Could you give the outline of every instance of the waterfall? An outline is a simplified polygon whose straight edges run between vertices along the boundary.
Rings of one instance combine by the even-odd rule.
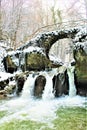
[[[33,91],[34,87],[35,81],[37,77],[37,76],[41,75],[45,76],[46,80],[46,83],[45,88],[42,95],[42,99],[45,100],[54,98],[53,87],[53,80],[52,82],[53,75],[58,71],[54,70],[56,71],[53,70],[51,73],[51,71],[49,72],[44,71],[39,73],[39,75],[35,74],[32,73],[31,75],[30,73],[26,81],[25,82],[22,93],[21,98],[28,98],[28,100],[30,96],[30,98],[33,97],[33,93],[34,89]]]
[[[46,83],[45,87],[42,97],[43,100],[47,99],[45,100],[49,99],[53,99],[54,97],[53,88],[52,75],[50,75],[46,73]]]
[[[33,91],[35,82],[37,76],[40,75],[41,75],[45,76],[46,80],[46,84],[44,90],[43,89],[42,99],[45,100],[53,99],[54,98],[53,87],[53,79],[52,81],[54,74],[57,74],[58,70],[51,70],[53,71],[45,72],[47,71],[41,72],[37,75],[38,74],[31,73],[33,74],[29,74],[29,76],[26,81],[23,88],[22,97],[24,98],[28,98],[33,96],[33,93],[34,89]],[[76,88],[74,82],[74,71],[75,67],[73,66],[69,66],[67,70],[68,75],[69,79],[69,96],[72,97],[76,95]]]
[[[86,101],[84,97],[75,96],[75,97],[70,98],[69,96],[65,96],[58,98],[54,98],[53,89],[53,84],[52,80],[54,75],[59,70],[52,70],[54,71],[46,72],[42,72],[38,73],[46,77],[46,83],[44,91],[42,96],[42,100],[37,100],[37,99],[32,97],[33,93],[34,85],[36,79],[38,75],[35,73],[29,74],[29,75],[24,85],[21,97],[14,98],[10,100],[1,101],[0,104],[0,111],[6,111],[7,114],[6,114],[0,118],[0,125],[8,123],[12,121],[12,120],[21,121],[28,121],[28,120],[32,122],[33,121],[39,123],[45,124],[45,127],[41,127],[40,129],[42,129],[48,126],[50,126],[50,128],[54,130],[55,128],[53,123],[56,118],[57,118],[56,113],[57,110],[63,108],[71,107],[76,106],[84,107],[85,109],[85,103]],[[74,96],[76,93],[74,82],[74,67],[69,67],[67,71],[68,71],[69,80],[70,84],[70,89],[69,94],[70,96]],[[51,99],[53,100],[50,100]]]
[[[69,96],[72,97],[76,95],[76,87],[74,81],[74,71],[75,67],[73,66],[69,66],[69,68],[67,70],[68,75],[69,79]]]
[[[57,69],[53,69],[53,70],[48,72],[44,71],[40,72],[38,75],[36,74],[31,73],[33,74],[29,74],[29,75],[26,81],[25,82],[22,93],[21,97],[24,98],[28,98],[28,100],[30,96],[30,98],[33,97],[33,94],[35,81],[37,77],[37,76],[42,75],[45,76],[46,80],[46,84],[44,90],[43,89],[42,99],[45,100],[54,98],[53,87],[53,80],[52,79],[55,73],[56,74],[57,73]]]
[[[26,81],[25,82],[23,89],[22,96],[20,97],[27,98],[30,96],[31,98],[33,94],[33,89],[35,81],[35,80],[37,76],[33,74],[29,74],[29,75]]]

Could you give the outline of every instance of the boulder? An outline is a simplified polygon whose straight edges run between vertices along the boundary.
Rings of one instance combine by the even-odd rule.
[[[40,71],[41,70],[45,70],[45,68],[50,68],[51,64],[51,63],[48,58],[44,55],[39,53],[26,53],[25,58],[26,56],[26,70],[36,70]]]
[[[55,97],[58,97],[63,95],[67,95],[68,93],[69,88],[68,81],[67,71],[63,68],[63,70],[56,75],[54,75],[53,80],[53,89]],[[62,67],[61,66],[61,68],[62,68]]]
[[[21,52],[19,51],[14,51],[7,53],[7,55],[3,58],[3,62],[4,66],[6,72],[12,73],[16,71],[17,71],[17,70],[19,67],[19,57]]]
[[[7,98],[7,94],[5,90],[0,90],[0,99],[6,99]]]
[[[43,93],[44,88],[46,83],[46,79],[43,75],[39,75],[36,79],[35,81],[34,90],[34,96],[37,97],[41,97]]]
[[[16,94],[19,95],[21,94],[19,93],[21,93],[26,79],[27,75],[27,73],[21,73],[15,76],[16,84],[17,88],[16,89]]]

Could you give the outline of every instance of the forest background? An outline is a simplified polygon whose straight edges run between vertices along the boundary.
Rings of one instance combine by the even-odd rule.
[[[0,40],[4,40],[8,43],[11,48],[12,46],[14,50],[23,44],[28,41],[32,38],[38,33],[45,32],[43,31],[57,30],[74,26],[78,26],[81,24],[85,25],[84,24],[87,19],[87,0],[46,0],[0,0]]]

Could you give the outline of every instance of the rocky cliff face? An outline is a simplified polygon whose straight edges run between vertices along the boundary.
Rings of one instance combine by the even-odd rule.
[[[76,83],[77,89],[79,94],[80,92],[80,95],[87,95],[87,42],[81,42],[83,43],[78,42],[75,46],[74,53],[74,57],[76,62],[75,69]],[[81,89],[83,89],[83,94],[81,90]]]

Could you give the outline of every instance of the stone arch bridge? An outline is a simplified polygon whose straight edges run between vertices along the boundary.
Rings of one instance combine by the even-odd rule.
[[[80,89],[84,88],[84,92],[86,92],[87,90],[87,24],[85,24],[85,25],[77,27],[75,27],[68,29],[64,29],[47,32],[41,33],[31,40],[20,47],[15,51],[9,52],[7,54],[3,59],[3,62],[6,72],[12,73],[20,68],[21,70],[25,72],[26,71],[32,71],[30,70],[36,71],[45,70],[46,68],[59,67],[64,65],[59,62],[51,61],[49,58],[49,53],[50,49],[54,43],[55,44],[58,41],[66,38],[72,41],[72,46],[71,46],[73,53],[73,57],[75,60],[75,64],[71,64],[74,65],[75,65],[75,76],[77,86],[79,90],[79,92],[81,92]],[[63,73],[65,71],[64,69]],[[81,96],[81,93],[80,94]]]

